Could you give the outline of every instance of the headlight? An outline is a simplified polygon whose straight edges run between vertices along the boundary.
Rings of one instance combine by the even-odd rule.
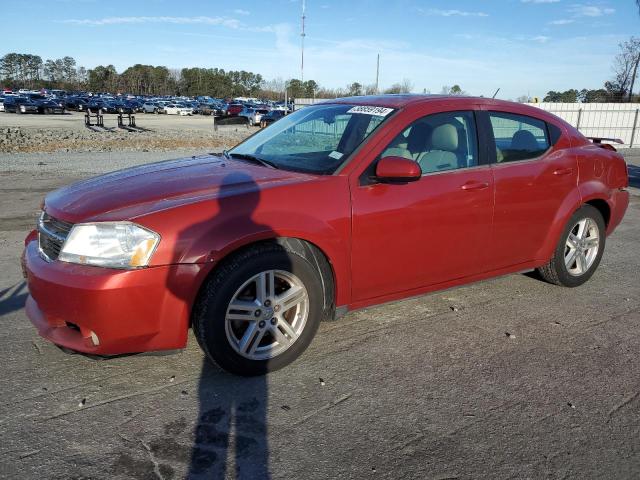
[[[132,223],[124,222],[119,223],[105,222],[106,223],[78,224],[73,227],[66,240],[59,255],[58,260],[66,262],[114,268],[130,269],[147,266],[152,255],[160,240],[160,236],[151,231]]]

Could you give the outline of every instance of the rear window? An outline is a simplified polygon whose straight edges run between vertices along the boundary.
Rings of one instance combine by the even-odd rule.
[[[546,123],[541,120],[532,117],[521,115],[499,112],[489,112],[489,116],[496,146],[496,162],[501,163],[532,159],[541,156],[549,149],[550,145]]]

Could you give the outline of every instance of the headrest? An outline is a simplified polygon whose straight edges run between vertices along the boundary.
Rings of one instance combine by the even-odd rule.
[[[511,149],[515,150],[536,151],[540,149],[539,145],[533,133],[527,130],[519,130],[513,135],[511,145]]]
[[[412,152],[422,152],[424,151],[431,132],[431,127],[427,124],[422,122],[418,122],[412,126],[408,139],[407,148]]]
[[[435,128],[432,134],[432,149],[452,152],[457,150],[458,146],[458,133],[456,127],[450,124],[444,124]]]

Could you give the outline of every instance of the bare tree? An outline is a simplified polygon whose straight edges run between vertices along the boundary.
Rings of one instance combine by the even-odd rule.
[[[401,83],[395,83],[388,88],[384,90],[384,94],[406,94],[411,93],[413,89],[413,85],[411,81],[405,78]]]
[[[629,40],[620,44],[620,53],[615,57],[613,66],[614,78],[610,81],[605,83],[605,87],[617,101],[624,101],[625,97],[630,101],[631,100],[640,62],[640,38],[631,37]]]
[[[404,78],[401,83],[401,93],[410,93],[412,92],[414,87],[412,82],[408,79]]]

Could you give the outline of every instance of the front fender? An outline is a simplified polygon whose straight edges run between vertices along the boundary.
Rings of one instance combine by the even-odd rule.
[[[309,242],[322,251],[331,264],[335,277],[337,306],[347,304],[350,300],[350,249],[351,241],[349,192],[345,179],[337,177],[327,177],[312,183],[308,182],[243,194],[217,198],[169,209],[138,218],[138,223],[162,235],[162,240],[152,258],[152,265],[181,264],[209,264],[212,268],[231,253],[251,243],[276,238],[295,238]]]

